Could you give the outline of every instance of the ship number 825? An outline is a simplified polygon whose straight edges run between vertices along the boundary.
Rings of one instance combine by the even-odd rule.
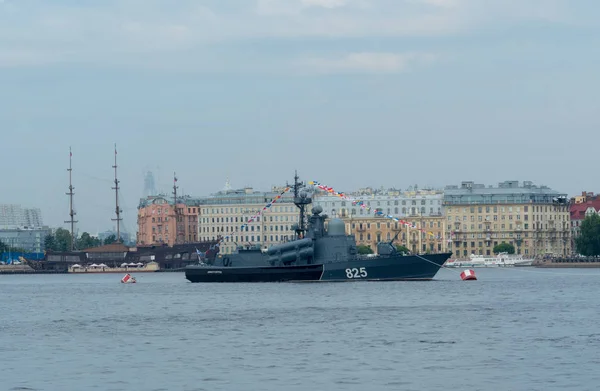
[[[357,278],[362,278],[367,277],[367,272],[365,268],[361,267],[360,269],[356,268],[349,268],[345,269],[346,274],[348,279]]]

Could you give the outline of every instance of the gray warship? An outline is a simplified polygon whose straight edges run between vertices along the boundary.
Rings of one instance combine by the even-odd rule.
[[[377,243],[377,256],[358,255],[355,236],[346,234],[344,221],[336,218],[329,219],[320,206],[313,207],[311,216],[306,216],[306,207],[312,203],[312,199],[296,173],[293,187],[294,193],[294,203],[299,210],[299,223],[294,226],[295,239],[288,242],[272,246],[265,252],[258,246],[239,247],[235,253],[218,256],[218,249],[196,265],[190,265],[185,268],[185,278],[193,283],[204,282],[253,282],[340,281],[373,280],[377,281],[410,280],[431,280],[453,253],[423,254],[408,254],[399,252],[393,244],[398,235],[388,242]]]

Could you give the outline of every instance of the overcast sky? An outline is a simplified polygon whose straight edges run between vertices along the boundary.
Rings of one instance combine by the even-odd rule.
[[[0,0],[0,116],[2,180],[0,187],[0,202],[41,208],[46,224],[66,227],[69,146],[73,149],[75,200],[80,230],[95,232],[113,227],[114,195],[111,189],[113,144],[117,143],[126,228],[135,233],[136,206],[143,191],[144,171],[153,170],[161,188],[168,189],[176,170],[181,192],[203,196],[222,189],[228,176],[233,187],[251,186],[263,190],[292,179],[295,168],[305,180],[317,180],[342,192],[365,186],[405,187],[415,184],[441,187],[468,179],[491,185],[503,180],[530,180],[573,195],[583,190],[600,190],[594,168],[598,163],[600,92],[599,1],[595,0],[17,0]]]

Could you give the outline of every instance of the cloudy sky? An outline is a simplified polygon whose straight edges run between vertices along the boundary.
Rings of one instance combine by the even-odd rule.
[[[250,185],[262,190],[292,179],[294,168],[307,180],[317,180],[343,192],[367,185],[405,188],[412,184],[442,187],[468,179],[491,185],[503,180],[531,180],[571,194],[600,188],[592,167],[597,167],[600,121],[600,76],[599,1],[588,0],[23,0],[0,0],[0,115],[2,176],[0,202],[41,208],[46,223],[59,227],[68,218],[67,173],[69,146],[73,150],[75,201],[81,229],[95,232],[113,227],[114,197],[111,189],[113,145],[117,143],[126,228],[134,232],[136,207],[143,190],[144,171],[153,170],[161,188],[167,190],[176,170],[181,192],[203,196],[223,188],[227,176],[235,188]]]

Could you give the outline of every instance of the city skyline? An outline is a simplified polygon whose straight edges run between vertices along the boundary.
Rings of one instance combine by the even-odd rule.
[[[170,192],[173,172],[177,172],[180,193],[203,196],[222,189],[227,177],[235,187],[249,186],[266,190],[291,180],[295,169],[303,180],[317,180],[342,191],[368,186],[405,188],[413,184],[437,187],[468,181],[493,185],[505,180],[532,181],[570,195],[596,190],[596,183],[574,170],[595,165],[594,154],[573,146],[585,140],[595,141],[600,123],[596,95],[600,82],[596,75],[598,26],[593,16],[600,4],[592,1],[489,0],[484,3],[472,0],[282,0],[178,2],[154,1],[0,1],[0,120],[5,148],[1,160],[4,168],[0,202],[40,208],[46,225],[66,227],[68,217],[68,147],[72,147],[74,198],[80,232],[104,231],[114,225],[113,148],[117,143],[123,225],[130,231],[135,230],[137,202],[143,194],[145,172],[153,169],[157,188]]]
[[[135,207],[124,207],[127,213],[123,213],[124,220],[121,224],[121,231],[125,230],[129,234],[135,236],[137,229],[137,214],[139,202],[146,197],[143,188],[139,190],[140,197],[135,198],[135,202],[128,200],[124,203],[122,202],[123,197],[119,197],[119,203],[122,208],[124,204],[129,205],[135,204]],[[443,194],[447,187],[460,187],[461,183],[466,182],[475,182],[466,180],[456,184],[452,183],[437,187],[429,186],[422,186],[415,184],[410,184],[403,188],[397,186],[380,186],[365,185],[352,189],[344,189],[331,185],[337,191],[355,195],[361,189],[370,188],[377,192],[383,187],[385,192],[391,189],[403,192],[411,191],[417,185],[419,189],[434,188]],[[104,225],[100,224],[96,229],[90,224],[77,223],[75,227],[76,233],[87,232],[91,234],[95,234],[116,230],[116,223],[110,220],[115,217],[114,208],[114,190],[111,189],[113,206],[106,204],[107,208],[112,208],[106,217],[106,221]],[[55,225],[51,222],[46,222],[46,219],[43,208],[20,205],[24,209],[41,209],[41,218],[45,221],[44,226],[48,226],[52,228],[63,228],[68,229],[67,223],[59,216],[59,220]],[[205,194],[195,194],[181,193],[178,189],[178,198],[183,197],[201,198],[210,197],[224,190],[225,186]],[[273,185],[268,188],[260,189],[250,185],[238,186],[232,185],[231,190],[239,190],[250,187],[255,191],[267,193],[271,191],[273,186],[283,185],[285,182],[277,185]],[[173,200],[172,188],[173,182],[169,191],[159,191],[153,196],[163,196],[169,200]],[[572,194],[548,186],[550,190],[568,194],[568,198],[579,196],[587,190],[582,190]],[[492,186],[495,188],[504,181],[500,181],[496,183],[480,183],[486,187]],[[357,199],[369,199],[369,196],[361,196],[351,197]],[[532,181],[534,186],[540,187],[546,185]],[[333,196],[322,193],[322,197],[331,197]],[[517,181],[521,186],[526,181]],[[68,205],[64,213],[68,216]],[[310,180],[305,180],[299,179],[307,184]],[[586,191],[594,193],[593,189]],[[403,213],[393,214],[400,216]],[[90,230],[84,227],[92,227]],[[68,201],[68,195],[65,196]],[[402,194],[396,197],[401,197]]]

